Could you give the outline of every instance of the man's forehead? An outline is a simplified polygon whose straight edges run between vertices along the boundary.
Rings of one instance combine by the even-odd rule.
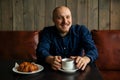
[[[54,18],[56,16],[71,16],[71,12],[69,8],[64,6],[60,6],[62,7],[58,7],[54,9],[53,14]]]
[[[70,12],[69,8],[65,7],[60,7],[56,9],[55,12],[64,11],[69,11]]]
[[[64,6],[61,6],[57,7],[53,10],[55,11],[61,9],[70,9],[68,7]]]
[[[70,15],[71,13],[69,9],[67,8],[60,8],[56,10],[55,14],[65,14]]]

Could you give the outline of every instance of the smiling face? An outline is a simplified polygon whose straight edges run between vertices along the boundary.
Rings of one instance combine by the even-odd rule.
[[[61,35],[62,34],[67,34],[68,33],[70,28],[72,24],[72,20],[71,11],[69,10],[70,9],[64,6],[60,6],[62,7],[57,7],[53,12],[53,21],[55,24],[57,28]]]

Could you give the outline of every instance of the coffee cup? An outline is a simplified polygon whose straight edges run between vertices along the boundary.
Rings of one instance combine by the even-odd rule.
[[[66,58],[62,59],[62,69],[66,70],[70,70],[74,69],[75,63],[74,65],[74,60],[69,58]]]

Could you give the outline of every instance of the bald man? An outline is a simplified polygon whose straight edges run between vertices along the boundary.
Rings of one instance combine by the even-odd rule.
[[[65,6],[58,6],[60,7],[56,7],[53,11],[53,21],[55,25],[51,26],[45,27],[42,32],[41,38],[38,45],[37,49],[36,50],[37,60],[40,64],[41,62],[48,63],[51,67],[51,68],[55,70],[59,70],[61,67],[61,62],[62,58],[71,58],[75,60],[76,66],[79,69],[84,70],[86,68],[87,64],[92,63],[97,59],[98,55],[98,53],[95,45],[92,39],[91,33],[89,31],[84,25],[80,25],[76,24],[77,25],[72,25],[72,16],[71,12],[69,8]]]

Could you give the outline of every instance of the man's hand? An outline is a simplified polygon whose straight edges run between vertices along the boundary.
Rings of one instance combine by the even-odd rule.
[[[62,59],[61,56],[49,56],[46,58],[46,62],[50,64],[52,68],[52,69],[57,70],[59,70],[61,67],[61,63]]]
[[[79,69],[84,70],[89,62],[90,62],[90,58],[86,56],[80,57],[82,56],[72,56],[69,58],[75,59],[76,67]]]

